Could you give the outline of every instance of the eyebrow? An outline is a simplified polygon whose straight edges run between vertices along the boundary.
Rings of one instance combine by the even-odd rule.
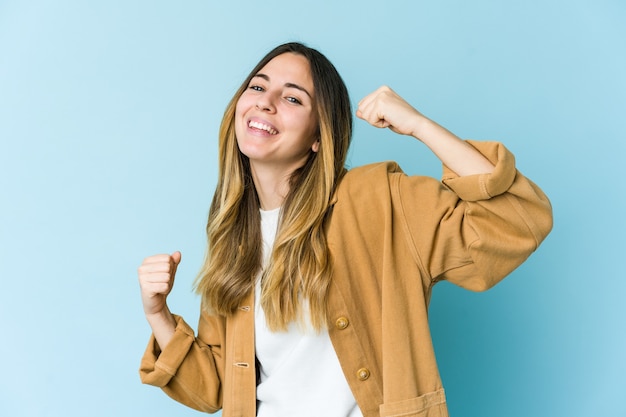
[[[312,95],[303,87],[297,84],[288,82],[283,86],[290,88],[294,88],[304,92],[305,93],[312,99]],[[265,74],[259,73],[253,76],[258,77],[263,79],[269,82],[270,81],[270,77]]]

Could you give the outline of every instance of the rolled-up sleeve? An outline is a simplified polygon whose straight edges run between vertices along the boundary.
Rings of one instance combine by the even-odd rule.
[[[166,349],[162,351],[153,335],[151,335],[148,345],[141,362],[140,372],[140,376],[143,383],[160,387],[167,385],[185,359],[195,339],[194,331],[190,327],[180,316],[175,316],[177,324],[174,335]]]
[[[207,315],[203,313],[200,320],[198,338],[194,334],[193,329],[179,316],[175,316],[177,325],[173,337],[163,350],[152,335],[141,361],[139,373],[143,383],[160,387],[164,392],[177,401],[197,410],[212,413],[222,408],[222,398],[221,383],[223,375],[223,365],[221,351],[221,346],[223,339],[223,329],[220,325],[221,319]]]
[[[406,220],[411,244],[415,246],[417,257],[432,283],[445,279],[467,289],[481,291],[490,288],[524,262],[546,237],[552,228],[552,210],[548,198],[534,183],[525,177],[516,169],[514,156],[501,143],[467,141],[496,166],[492,173],[460,177],[444,166],[442,181],[427,182],[422,179],[401,175],[398,179],[395,198],[401,201],[402,215]]]
[[[460,177],[452,171],[446,166],[443,167],[444,170],[442,178],[442,182],[459,196],[459,198],[465,201],[473,201],[486,200],[498,195],[505,193],[511,186],[515,180],[516,174],[515,158],[511,152],[498,142],[476,142],[468,141],[471,145],[479,150],[495,167],[493,172],[489,174],[482,174]]]

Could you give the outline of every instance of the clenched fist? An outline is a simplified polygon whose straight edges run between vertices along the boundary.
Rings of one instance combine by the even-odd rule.
[[[380,128],[388,128],[396,133],[418,137],[417,134],[418,124],[426,118],[390,88],[386,86],[382,86],[362,99],[359,103],[356,115],[369,123],[373,126]]]
[[[166,299],[172,289],[177,268],[181,260],[181,253],[177,251],[170,255],[166,254],[161,254],[152,256],[145,258],[138,270],[138,274],[144,311],[146,315],[151,315],[162,312],[166,306]]]

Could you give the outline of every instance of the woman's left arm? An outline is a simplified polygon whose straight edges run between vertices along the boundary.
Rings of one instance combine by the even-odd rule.
[[[543,241],[552,228],[552,209],[547,196],[531,181],[516,170],[514,156],[502,145],[496,142],[466,142],[425,117],[389,88],[381,87],[358,103],[357,115],[379,129],[387,127],[396,133],[413,136],[423,142],[440,158],[444,165],[442,181],[425,181],[423,176],[396,175],[392,195],[401,218],[406,220],[406,227],[411,238],[407,240],[414,248],[415,259],[427,272],[427,286],[444,279],[470,290],[481,291],[490,288],[521,264]]]
[[[473,147],[440,125],[424,116],[390,88],[385,85],[360,100],[356,114],[358,117],[379,128],[388,128],[396,133],[415,137],[429,147],[445,166],[460,176],[489,173],[493,172],[494,165]]]

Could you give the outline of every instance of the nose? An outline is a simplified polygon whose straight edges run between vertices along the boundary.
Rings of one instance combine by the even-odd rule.
[[[257,109],[262,111],[273,112],[275,109],[274,102],[273,104],[273,99],[270,94],[262,94],[264,95],[260,95],[257,99],[256,106]]]

